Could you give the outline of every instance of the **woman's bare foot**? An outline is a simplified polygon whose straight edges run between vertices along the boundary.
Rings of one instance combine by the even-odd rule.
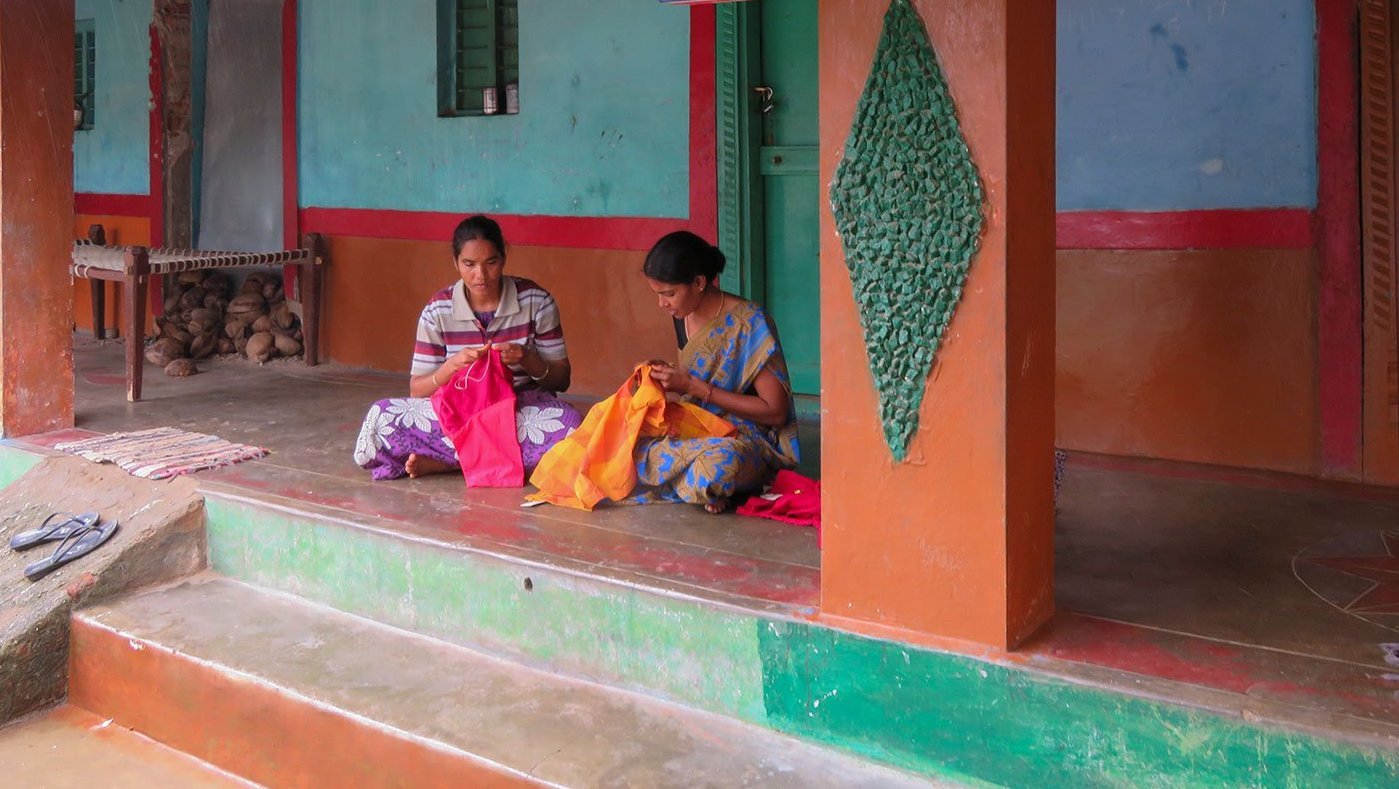
[[[455,467],[445,462],[413,453],[409,455],[405,463],[405,469],[409,477],[416,478],[428,475],[443,473],[454,469]]]
[[[704,504],[705,511],[711,514],[722,514],[728,509],[730,501],[726,499],[714,499]]]

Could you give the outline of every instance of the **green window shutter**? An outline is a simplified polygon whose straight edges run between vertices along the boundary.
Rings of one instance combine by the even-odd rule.
[[[755,161],[760,131],[751,110],[760,56],[760,31],[752,3],[720,4],[716,9],[716,111],[718,202],[718,245],[729,263],[721,278],[722,288],[750,299],[761,299],[761,283],[755,282],[755,258],[762,240],[761,174]]]
[[[513,82],[518,83],[519,75],[519,43],[518,0],[499,0],[497,13],[500,80],[502,85]]]
[[[484,91],[489,88],[495,89],[496,113],[505,112],[505,84],[513,82],[518,83],[519,66],[518,45],[518,0],[438,0],[438,82],[439,116],[485,115]]]
[[[92,129],[95,121],[95,97],[96,81],[95,77],[96,55],[94,20],[90,19],[75,20],[74,77],[74,108],[82,107],[83,113],[83,121],[77,128],[85,130]]]
[[[490,87],[497,87],[498,73],[496,53],[496,0],[458,0],[457,82],[458,86],[457,106],[459,110],[476,114],[484,112],[483,89]]]

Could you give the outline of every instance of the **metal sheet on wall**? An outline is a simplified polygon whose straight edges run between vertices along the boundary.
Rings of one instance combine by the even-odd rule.
[[[203,137],[200,219],[198,248],[264,251],[282,248],[283,228],[282,201],[281,22],[282,0],[209,0],[208,41]]]

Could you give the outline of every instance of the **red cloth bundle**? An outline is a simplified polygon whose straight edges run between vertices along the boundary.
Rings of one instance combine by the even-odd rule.
[[[752,496],[737,509],[737,514],[770,519],[797,525],[816,527],[820,546],[821,504],[820,483],[795,472],[787,470],[779,470],[769,492],[761,496]]]

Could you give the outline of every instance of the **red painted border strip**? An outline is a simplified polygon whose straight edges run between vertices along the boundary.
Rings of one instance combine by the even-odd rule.
[[[500,223],[506,239],[514,245],[599,249],[646,250],[663,234],[686,226],[685,220],[658,218],[610,218],[491,214]],[[432,212],[308,207],[300,211],[300,223],[307,231],[330,235],[445,242],[465,212]]]
[[[281,104],[282,118],[283,220],[284,224],[283,241],[284,249],[296,248],[299,242],[298,221],[297,97],[298,15],[298,0],[284,0],[282,11],[282,67]]]
[[[93,215],[149,218],[151,214],[150,205],[151,201],[149,195],[93,193],[78,192],[74,194],[75,213]]]
[[[1310,249],[1315,242],[1312,211],[1301,208],[1248,210],[1228,209],[1168,212],[1128,212],[1124,211],[1060,212],[1056,220],[1057,246],[1061,249],[1244,249],[1249,248]]]
[[[1318,0],[1316,9],[1318,28],[1318,132],[1319,168],[1317,230],[1320,252],[1318,344],[1320,433],[1322,473],[1330,476],[1359,477],[1362,471],[1363,414],[1363,290],[1360,261],[1361,227],[1359,196],[1356,186],[1359,170],[1357,12],[1355,0]]]

